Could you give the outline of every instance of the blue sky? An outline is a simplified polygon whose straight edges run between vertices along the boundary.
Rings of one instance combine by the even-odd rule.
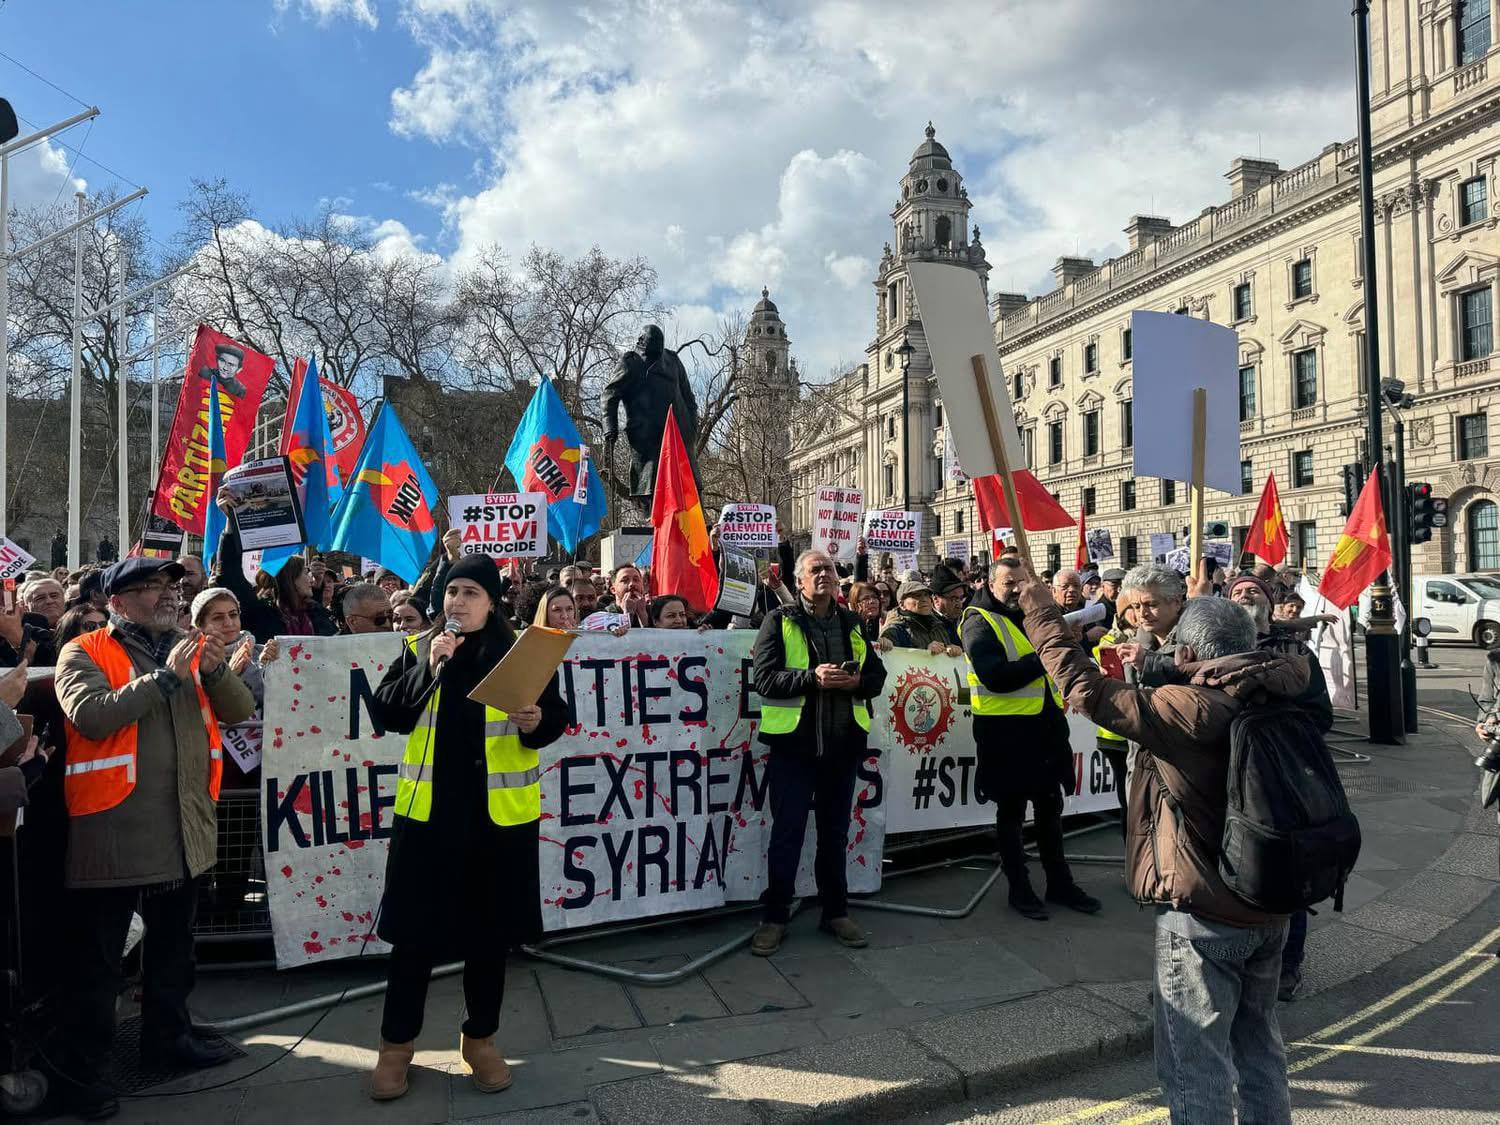
[[[577,255],[596,243],[613,256],[645,255],[657,270],[670,339],[687,339],[752,306],[765,284],[779,304],[804,372],[815,378],[860,359],[873,329],[873,278],[906,161],[930,118],[964,177],[992,267],[991,290],[1045,291],[1057,256],[1119,254],[1130,214],[1151,211],[1181,221],[1228,197],[1223,177],[1235,155],[1265,155],[1290,168],[1353,134],[1348,5],[1258,0],[1255,20],[1221,0],[949,0],[938,8],[898,0],[65,0],[0,0],[0,49],[102,110],[84,151],[153,192],[144,205],[156,238],[169,241],[191,178],[224,175],[268,226],[315,212],[322,201],[364,219],[393,252],[437,252],[456,270],[492,243],[518,255],[534,242]],[[50,123],[74,112],[73,102],[0,58],[0,88],[30,120]],[[17,173],[18,202],[54,198],[67,180],[54,156]],[[95,187],[110,178],[84,161],[77,169]]]

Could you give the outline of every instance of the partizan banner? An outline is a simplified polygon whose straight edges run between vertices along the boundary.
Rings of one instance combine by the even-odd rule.
[[[151,511],[193,534],[203,534],[210,474],[208,447],[209,388],[212,381],[218,381],[227,468],[241,463],[249,443],[258,409],[273,368],[272,359],[200,323],[196,331],[171,428],[163,451]]]
[[[695,632],[632,630],[625,637],[588,633],[573,645],[560,679],[573,721],[564,737],[542,752],[541,897],[546,928],[556,930],[755,900],[765,886],[764,860],[769,834],[765,747],[754,740],[760,705],[748,678],[753,635],[748,631]],[[263,841],[278,962],[282,967],[357,954],[375,919],[393,817],[396,768],[406,736],[382,730],[371,718],[370,698],[400,646],[399,636],[283,639],[284,656],[267,668]],[[847,851],[851,891],[877,891],[887,820],[906,832],[991,823],[994,810],[978,791],[962,660],[890,652],[885,690],[876,701],[870,756],[860,765]],[[1079,792],[1067,802],[1069,813],[1114,807],[1113,783],[1090,724],[1071,718]],[[809,819],[798,893],[812,893],[813,822]]]

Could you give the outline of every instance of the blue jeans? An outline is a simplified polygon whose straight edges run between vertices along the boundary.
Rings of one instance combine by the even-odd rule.
[[[1160,909],[1156,926],[1155,1004],[1155,1063],[1173,1125],[1223,1125],[1234,1120],[1235,1088],[1237,1083],[1240,1125],[1289,1125],[1291,1116],[1286,1060],[1276,1012],[1281,955],[1288,928],[1285,920],[1258,927],[1240,927],[1208,921],[1185,912]]]

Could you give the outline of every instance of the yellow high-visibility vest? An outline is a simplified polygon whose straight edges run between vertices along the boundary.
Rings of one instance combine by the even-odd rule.
[[[485,705],[484,740],[487,782],[487,807],[491,820],[498,826],[512,826],[538,821],[541,814],[539,752],[522,745],[517,730],[505,711]],[[442,688],[438,687],[430,696],[423,716],[408,738],[399,769],[394,814],[422,822],[430,820],[435,751],[433,736]],[[415,654],[417,637],[406,639],[407,647]]]
[[[972,714],[984,716],[1029,715],[1041,714],[1049,690],[1058,708],[1063,708],[1063,701],[1055,686],[1043,675],[1012,692],[994,692],[982,684],[966,652],[967,677],[971,692]],[[1010,661],[1035,652],[1024,632],[1005,618],[976,606],[965,608],[964,614],[976,613],[990,625]]]
[[[798,696],[793,699],[763,700],[761,706],[760,733],[777,735],[793,733],[799,723],[805,699]],[[786,668],[804,670],[810,668],[810,651],[803,629],[784,614],[781,619],[781,630],[786,656]],[[850,642],[854,660],[863,668],[867,653],[867,646],[859,628],[855,626],[850,635]],[[868,700],[856,700],[852,709],[855,721],[867,734],[870,728],[870,706]]]

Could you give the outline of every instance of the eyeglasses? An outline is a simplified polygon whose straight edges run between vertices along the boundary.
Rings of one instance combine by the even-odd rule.
[[[373,625],[383,628],[387,628],[391,626],[393,620],[392,615],[388,612],[383,612],[373,615],[350,613],[345,614],[346,619],[351,618],[361,618],[370,621]]]
[[[91,632],[103,627],[106,623],[106,619],[90,620],[86,619],[81,623],[81,632]]]

